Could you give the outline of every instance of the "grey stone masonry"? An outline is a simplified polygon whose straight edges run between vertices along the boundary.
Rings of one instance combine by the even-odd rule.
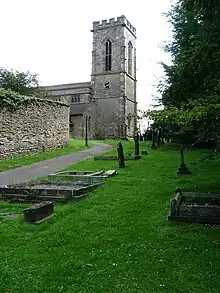
[[[108,138],[123,138],[134,135],[136,124],[136,50],[135,52],[136,29],[128,21],[125,16],[119,16],[116,20],[113,18],[99,22],[93,22],[93,29],[92,75],[91,80],[93,94],[97,104],[97,136]],[[111,67],[108,71],[106,67],[106,46],[107,42],[111,43]],[[129,50],[129,45],[131,49]]]
[[[64,147],[68,142],[69,138],[69,106],[63,103],[48,101],[35,100],[26,105],[19,106],[16,110],[12,111],[7,108],[0,109],[0,159],[7,157],[32,153],[42,152],[60,147]]]

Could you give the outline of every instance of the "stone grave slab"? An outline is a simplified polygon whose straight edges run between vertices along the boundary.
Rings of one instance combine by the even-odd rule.
[[[18,218],[18,214],[10,213],[11,212],[7,212],[3,213],[0,213],[0,220],[6,219],[11,220],[17,219]]]
[[[110,177],[116,174],[117,173],[116,170],[110,170],[106,171],[65,171],[49,174],[48,177],[52,179],[66,181],[80,181],[92,183],[93,182],[97,182],[104,181],[105,179]]]
[[[216,224],[220,224],[220,194],[195,193],[191,192],[178,192],[175,197],[171,200],[170,209],[170,215],[168,216],[168,220],[171,221],[194,222],[192,223]]]
[[[85,196],[86,193],[90,191],[94,188],[98,186],[103,183],[77,181],[73,182],[46,180],[42,180],[40,181],[23,183],[5,186],[0,186],[0,200],[4,200],[12,202],[33,202],[50,201],[65,202],[79,199]]]
[[[111,160],[118,161],[118,156],[96,156],[95,155],[94,160]],[[141,158],[141,156],[139,155],[137,156],[125,156],[124,159],[125,161],[136,160],[140,160]]]
[[[39,224],[46,220],[52,216],[54,212],[54,206],[53,202],[49,201],[45,201],[37,204],[32,205],[32,206],[25,209],[24,210],[24,220],[29,223]]]

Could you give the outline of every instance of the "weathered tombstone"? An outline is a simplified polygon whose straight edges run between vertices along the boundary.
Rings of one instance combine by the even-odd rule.
[[[183,192],[180,188],[176,188],[176,196],[171,200],[170,205],[170,214],[168,217],[168,221],[176,221],[187,222],[207,224],[220,224],[220,198],[219,194],[213,194],[190,192]]]
[[[120,141],[117,148],[118,154],[119,168],[123,168],[125,167],[125,163],[124,156],[123,147]]]
[[[54,206],[53,202],[47,201],[46,202],[42,202],[37,204],[35,204],[28,208],[24,209],[24,220],[30,223],[40,223],[46,219],[53,214],[54,210]]]
[[[139,138],[138,133],[137,133],[134,138],[135,146],[135,156],[139,156],[140,155],[139,144]]]
[[[0,213],[0,220],[6,219],[9,220],[17,219],[18,218],[18,214],[14,214],[9,212],[4,212],[6,213]]]
[[[48,180],[41,180],[39,181],[20,183],[16,184],[5,187],[0,186],[0,200],[6,200],[10,202],[32,202],[32,203],[45,201],[62,202],[67,202],[80,199],[84,197],[86,193],[90,191],[94,188],[100,186],[103,182],[92,182],[78,181],[70,182],[66,181]]]
[[[79,181],[90,182],[102,182],[103,180],[113,176],[113,175],[117,174],[117,171],[116,170],[112,170],[104,171],[103,170],[99,171],[76,171],[72,170],[74,171],[63,171],[55,173],[49,174],[48,177],[51,178],[52,178],[57,181],[71,181],[75,182]]]
[[[182,143],[180,146],[180,166],[177,171],[177,174],[180,175],[188,175],[192,173],[192,172],[188,170],[188,168],[185,163],[184,160],[184,146]]]
[[[117,155],[115,156],[96,156],[95,155],[94,160],[112,160],[116,161],[118,160],[118,156]],[[141,159],[141,158],[140,154],[139,156],[133,156],[130,154],[127,155],[129,156],[125,156],[124,159],[126,161],[137,160]]]

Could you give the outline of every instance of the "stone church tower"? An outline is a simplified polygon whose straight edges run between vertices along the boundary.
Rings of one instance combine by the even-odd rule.
[[[136,129],[136,114],[137,110],[136,95],[136,49],[135,45],[136,35],[136,30],[127,20],[125,16],[121,16],[116,19],[104,20],[101,22],[93,22],[93,41],[92,64],[92,73],[91,78],[92,94],[96,103],[96,136],[101,138],[106,137],[111,138],[118,138],[133,137]]]
[[[70,132],[70,136],[74,138],[84,138],[86,126],[85,121],[88,121],[87,129],[90,139],[121,138],[132,138],[137,128],[136,76],[136,48],[135,44],[136,38],[136,30],[124,16],[121,16],[116,19],[113,18],[99,22],[93,22],[93,41],[91,81],[86,82],[54,85],[43,87],[47,94],[47,98],[63,101],[70,105],[69,126]]]

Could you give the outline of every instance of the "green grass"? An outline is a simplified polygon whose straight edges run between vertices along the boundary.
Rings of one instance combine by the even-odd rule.
[[[44,160],[50,159],[55,157],[71,153],[72,152],[78,151],[83,149],[84,147],[85,149],[85,144],[83,140],[80,140],[70,139],[70,142],[68,146],[62,149],[56,149],[51,151],[30,155],[24,155],[0,160],[0,172],[19,167],[37,162]]]
[[[17,220],[2,220],[0,226],[0,292],[21,293],[36,292],[97,293],[219,293],[220,283],[219,275],[220,267],[220,251],[213,242],[220,239],[220,228],[195,224],[171,223],[167,221],[169,210],[169,202],[174,193],[177,186],[181,186],[184,190],[211,191],[219,191],[220,173],[219,175],[220,161],[208,161],[199,165],[193,163],[206,156],[206,152],[197,150],[185,152],[186,162],[193,173],[191,176],[179,177],[175,174],[179,164],[179,152],[174,150],[166,151],[162,149],[154,150],[148,149],[149,155],[144,157],[142,161],[126,161],[126,168],[118,170],[118,175],[107,180],[106,184],[92,193],[89,197],[74,204],[56,205],[54,217],[39,226],[27,225],[21,218]],[[117,161],[96,161],[89,159],[74,166],[70,169],[89,170],[112,169],[117,168]],[[21,211],[21,205],[11,205],[4,202],[4,209],[12,208]],[[127,155],[132,149],[131,144],[126,142],[124,147]]]

